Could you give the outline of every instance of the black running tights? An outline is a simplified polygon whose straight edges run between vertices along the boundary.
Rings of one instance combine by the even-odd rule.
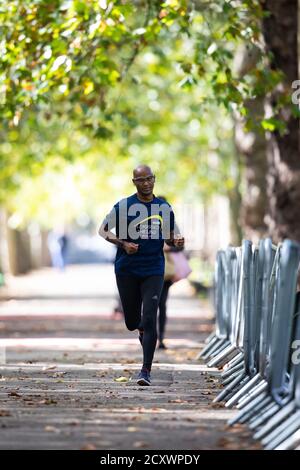
[[[158,275],[143,277],[129,276],[131,275],[121,276],[116,275],[118,289],[124,312],[125,323],[128,329],[132,331],[136,329],[143,330],[143,339],[142,343],[143,349],[143,368],[151,369],[155,349],[157,340],[157,311],[163,284],[163,275]]]

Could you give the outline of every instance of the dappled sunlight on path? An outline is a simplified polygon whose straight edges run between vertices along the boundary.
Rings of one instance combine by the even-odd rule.
[[[10,278],[2,294],[0,317],[0,349],[5,360],[1,367],[0,413],[2,424],[0,431],[0,449],[86,449],[194,449],[249,448],[255,447],[244,427],[238,434],[234,431],[224,434],[227,419],[232,416],[232,411],[213,406],[211,402],[218,390],[217,379],[205,375],[207,368],[196,359],[204,339],[212,327],[212,312],[207,302],[194,297],[188,282],[182,282],[172,287],[168,308],[169,316],[166,341],[167,350],[156,350],[153,367],[151,387],[138,387],[135,381],[141,362],[141,349],[136,332],[127,332],[122,319],[114,320],[112,314],[116,293],[112,266],[108,265],[68,267],[64,274],[46,270],[17,278]]]

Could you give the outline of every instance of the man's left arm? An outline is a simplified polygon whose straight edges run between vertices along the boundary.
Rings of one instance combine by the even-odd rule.
[[[168,246],[173,247],[180,248],[184,248],[184,244],[185,242],[184,237],[178,234],[176,234],[176,238],[173,230],[170,233],[170,238],[165,240],[165,242]]]
[[[168,246],[182,249],[184,248],[184,244],[185,242],[184,237],[181,236],[178,226],[176,223],[174,213],[172,209],[171,208],[170,217],[170,237],[166,239],[165,238],[165,242]]]

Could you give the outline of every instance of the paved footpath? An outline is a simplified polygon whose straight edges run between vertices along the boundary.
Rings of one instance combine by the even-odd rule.
[[[206,367],[196,358],[212,326],[212,314],[208,304],[194,297],[187,282],[183,281],[172,287],[169,302],[169,316],[166,351],[157,350],[152,373],[153,383],[151,387],[136,386],[135,379],[140,367],[141,350],[136,333],[127,331],[121,319],[113,319],[111,314],[115,301],[115,285],[112,266],[107,265],[69,267],[64,274],[48,269],[15,278],[7,278],[7,286],[0,291],[0,449],[157,449],[161,450],[244,449],[258,448],[247,429],[241,425],[229,430],[225,423],[235,412],[210,403],[219,390],[218,380],[205,374]]]

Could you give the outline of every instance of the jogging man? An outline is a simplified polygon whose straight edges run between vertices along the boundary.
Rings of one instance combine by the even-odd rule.
[[[130,331],[139,329],[139,337],[143,350],[143,365],[137,381],[138,385],[151,385],[150,374],[157,339],[157,310],[164,280],[164,257],[163,250],[164,240],[169,246],[184,247],[184,238],[173,232],[176,226],[173,211],[170,205],[165,201],[156,197],[153,193],[155,177],[150,167],[141,164],[133,172],[133,182],[137,190],[134,194],[116,203],[99,228],[99,235],[118,247],[115,262],[115,268],[116,280],[124,312],[125,324]],[[115,235],[111,230],[115,228]]]

